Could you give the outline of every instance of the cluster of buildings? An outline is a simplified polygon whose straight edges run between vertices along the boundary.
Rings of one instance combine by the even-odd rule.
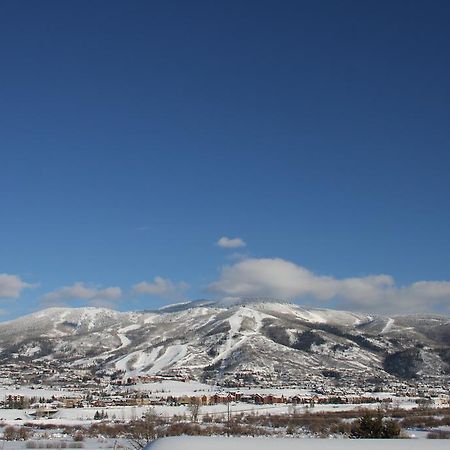
[[[201,391],[184,394],[176,394],[168,390],[161,389],[159,393],[155,389],[155,381],[161,381],[160,377],[153,377],[147,381],[152,383],[154,391],[136,390],[131,385],[117,386],[113,389],[104,390],[100,388],[94,391],[88,390],[70,393],[65,391],[59,395],[53,395],[49,398],[40,397],[37,388],[35,396],[27,396],[19,393],[5,395],[4,399],[0,401],[0,408],[15,409],[31,409],[35,417],[47,417],[60,409],[67,408],[97,408],[162,405],[173,406],[196,404],[204,406],[239,402],[260,405],[284,404],[313,406],[323,404],[349,404],[392,403],[398,402],[402,399],[414,400],[425,399],[436,405],[449,405],[450,399],[449,386],[444,386],[440,389],[421,389],[420,393],[410,385],[408,390],[405,386],[397,385],[399,392],[381,393],[356,392],[350,393],[337,390],[329,394],[307,393],[295,393],[294,389],[254,390]],[[189,391],[189,383],[186,383],[187,391]]]
[[[17,409],[28,409],[35,412],[35,417],[46,417],[63,408],[99,408],[154,405],[184,405],[196,402],[202,405],[211,405],[238,402],[261,405],[284,404],[301,405],[332,404],[351,404],[396,402],[400,399],[425,399],[437,404],[448,405],[450,396],[449,385],[441,378],[423,377],[419,380],[400,381],[392,377],[384,380],[374,380],[363,374],[351,374],[342,373],[338,379],[333,372],[324,380],[323,376],[311,376],[300,381],[294,378],[281,385],[280,374],[254,370],[243,370],[239,372],[225,374],[218,388],[180,395],[163,389],[154,388],[161,382],[161,387],[168,381],[185,383],[189,393],[189,383],[192,379],[192,375],[186,371],[179,369],[156,375],[140,375],[127,377],[121,372],[94,372],[88,369],[59,366],[54,360],[42,360],[27,365],[13,361],[0,367],[0,385],[9,386],[8,394],[0,395],[0,408]],[[35,394],[22,395],[20,388],[14,393],[14,386],[36,386]],[[44,399],[39,393],[42,387],[62,392]]]

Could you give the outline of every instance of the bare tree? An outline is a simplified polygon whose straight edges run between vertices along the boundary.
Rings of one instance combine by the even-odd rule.
[[[158,417],[153,408],[145,414],[141,420],[136,420],[131,422],[129,427],[128,438],[130,444],[134,449],[139,450],[146,446],[150,441],[154,440],[157,436],[157,431]]]
[[[191,416],[191,421],[193,422],[197,422],[201,407],[201,399],[197,397],[192,397],[189,404],[187,406]]]

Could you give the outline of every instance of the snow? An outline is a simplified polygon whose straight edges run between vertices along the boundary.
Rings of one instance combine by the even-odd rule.
[[[118,333],[125,334],[130,331],[136,330],[142,327],[138,324],[133,324],[122,328],[118,330]]]
[[[160,311],[162,311],[176,307],[178,307],[188,305],[192,303],[191,301],[187,301],[183,302],[174,303],[166,305],[165,305],[159,308]]]
[[[158,358],[152,368],[147,372],[150,374],[155,374],[165,368],[170,366],[174,364],[185,356],[187,352],[187,345],[181,344],[176,344],[178,345],[169,346],[165,351],[163,355]]]
[[[63,432],[46,432],[43,436],[42,433],[33,433],[33,437],[26,441],[1,441],[0,448],[3,450],[23,450],[27,448],[33,448],[35,443],[36,449],[55,448],[61,448],[74,449],[76,444],[80,444],[73,441],[74,440]],[[132,448],[128,440],[120,438],[119,439],[107,438],[103,436],[95,438],[84,438],[81,448],[90,450],[105,449],[116,449],[131,450]]]
[[[425,450],[437,450],[444,449],[448,450],[448,443],[444,440],[414,440],[410,439],[386,440],[317,439],[281,438],[276,438],[260,437],[256,438],[248,437],[221,437],[223,436],[203,437],[184,436],[180,437],[170,437],[157,440],[149,444],[145,449],[148,450],[172,450],[176,449],[189,450],[227,450],[231,448],[235,450],[300,450],[304,449],[313,450],[349,450],[353,449],[357,450],[362,449],[405,450],[412,450],[416,449]]]
[[[320,323],[325,323],[328,321],[319,314],[313,310],[307,310],[302,308],[298,308],[295,310],[295,316],[299,318],[305,320],[309,322]]]
[[[147,374],[151,375],[156,374],[160,371],[171,366],[184,357],[187,352],[187,345],[181,344],[176,344],[178,345],[169,346],[165,349],[161,346],[153,348],[149,353],[142,350],[138,350],[118,359],[115,363],[116,369],[125,371],[125,377],[135,376],[141,374]]]
[[[50,419],[33,419],[30,415],[31,409],[0,409],[0,421],[5,424],[12,425],[17,425],[27,421],[36,424],[73,425],[85,425],[92,422],[97,411],[103,411],[108,414],[109,419],[115,419],[125,421],[133,420],[140,417],[150,410],[164,417],[181,416],[190,412],[185,406],[156,405],[154,406],[128,406],[106,407],[62,408]],[[230,411],[233,416],[243,413],[252,414],[292,414],[293,410],[300,414],[308,411],[314,413],[334,411],[347,411],[358,408],[371,409],[379,408],[379,404],[373,403],[369,404],[317,405],[313,408],[303,405],[294,406],[289,404],[260,405],[238,402],[230,402]],[[212,415],[227,416],[228,404],[216,404],[201,407],[199,416]],[[413,401],[399,404],[401,408],[410,409],[417,406]],[[202,395],[201,390],[193,395]],[[154,397],[160,397],[155,391]]]
[[[247,307],[241,307],[231,316],[228,319],[230,327],[225,344],[222,351],[210,362],[213,364],[219,361],[227,358],[247,341],[250,336],[258,334],[262,326],[263,319],[273,317],[269,315]],[[245,331],[241,331],[242,323],[245,318],[252,319],[255,323],[255,327],[253,330]]]
[[[80,396],[82,394],[78,391],[74,391],[51,389],[47,389],[35,388],[35,389],[24,387],[15,388],[13,387],[0,387],[0,399],[3,399],[9,395],[21,395],[25,397],[42,397],[48,399],[52,398],[53,396],[58,397],[63,397],[72,398]]]
[[[32,347],[28,347],[23,354],[24,354],[24,356],[30,357],[37,353],[41,351],[41,350],[40,346],[34,346]]]
[[[152,375],[157,373],[161,370],[174,364],[178,361],[186,356],[187,350],[187,345],[183,344],[176,344],[178,345],[173,345],[167,348],[163,355],[158,358],[153,366],[148,373]]]
[[[156,347],[151,350],[150,354],[141,350],[133,352],[119,359],[115,364],[117,369],[125,371],[126,377],[134,376],[145,372],[145,369],[152,365],[157,358],[161,347]]]
[[[121,341],[121,346],[114,350],[118,350],[127,346],[131,343],[131,340],[124,334],[119,333],[118,336]]]
[[[139,329],[141,328],[141,325],[137,324],[133,324],[122,328],[117,331],[117,334],[121,342],[121,346],[117,348],[110,351],[111,352],[121,349],[127,346],[132,342],[126,335],[127,332]]]
[[[166,395],[171,395],[173,394],[181,396],[193,396],[197,395],[199,396],[204,395],[206,391],[210,393],[215,391],[213,386],[194,381],[186,382],[167,380],[163,380],[159,382],[149,383],[143,383],[133,386],[133,389],[142,392],[149,392],[153,394],[159,393],[159,394],[163,393]]]
[[[320,322],[331,323],[344,326],[355,326],[359,324],[363,321],[367,320],[367,316],[362,316],[351,312],[335,310],[327,309],[309,309],[297,308],[317,317],[316,322]]]
[[[149,324],[155,321],[155,319],[159,317],[159,315],[155,314],[148,314],[146,318],[144,320],[144,324]]]
[[[381,334],[384,334],[390,331],[394,323],[394,319],[390,318],[389,318],[386,324],[383,329],[382,328]]]

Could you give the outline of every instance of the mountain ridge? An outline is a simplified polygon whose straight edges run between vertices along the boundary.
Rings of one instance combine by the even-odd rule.
[[[179,375],[206,382],[230,385],[254,384],[267,385],[291,385],[313,379],[321,385],[350,386],[355,383],[378,383],[408,380],[439,384],[449,379],[450,365],[448,358],[450,343],[450,318],[445,316],[411,315],[386,316],[318,308],[306,308],[292,303],[269,300],[244,299],[233,304],[204,300],[171,305],[158,310],[121,312],[105,308],[89,307],[74,308],[60,307],[48,308],[8,322],[0,323],[0,361],[41,366],[55,363],[61,372],[77,370],[112,379],[128,379],[143,376]]]

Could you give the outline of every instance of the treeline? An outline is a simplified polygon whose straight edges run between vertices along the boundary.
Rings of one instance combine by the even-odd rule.
[[[255,436],[267,435],[276,436],[299,436],[326,437],[338,435],[349,438],[401,438],[406,436],[403,430],[407,428],[424,428],[430,430],[430,438],[448,438],[450,434],[434,428],[450,425],[450,409],[417,408],[413,410],[399,409],[358,410],[323,412],[315,413],[294,411],[290,414],[218,414],[202,415],[191,413],[187,415],[165,417],[157,414],[151,409],[143,418],[126,423],[107,420],[105,416],[97,421],[85,427],[63,427],[51,424],[41,425],[40,429],[56,429],[80,443],[85,438],[96,438],[100,436],[116,439],[126,439],[137,449],[142,448],[149,441],[162,437],[184,435],[210,435]],[[36,425],[28,421],[20,427],[4,427],[3,434],[5,440],[31,440]]]

